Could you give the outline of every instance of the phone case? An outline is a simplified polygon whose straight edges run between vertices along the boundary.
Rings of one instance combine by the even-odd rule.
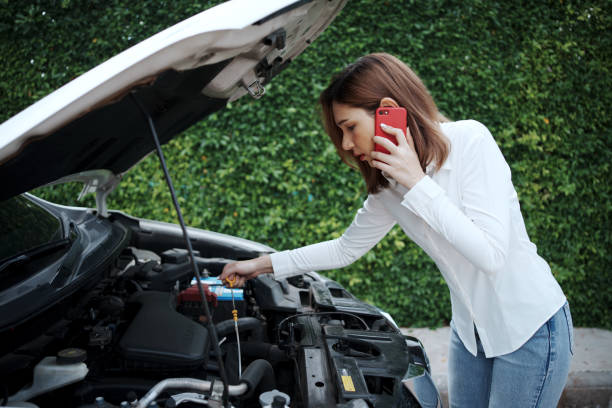
[[[392,127],[401,129],[406,134],[407,122],[407,113],[405,108],[401,107],[396,108],[392,107],[380,107],[376,110],[375,117],[375,136],[381,136],[391,140],[394,144],[398,144],[395,136],[388,134],[381,129],[380,124],[383,123]],[[375,151],[381,152],[389,154],[388,150],[379,144],[375,144]]]

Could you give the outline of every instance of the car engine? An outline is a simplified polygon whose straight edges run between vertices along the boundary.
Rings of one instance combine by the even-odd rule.
[[[79,407],[220,406],[223,395],[223,377],[212,343],[210,328],[193,274],[187,250],[175,246],[177,234],[164,232],[166,226],[142,228],[134,219],[118,213],[105,222],[122,223],[130,233],[131,238],[98,280],[56,304],[25,323],[3,334],[0,365],[5,405],[39,407]],[[362,407],[421,406],[402,383],[413,369],[429,370],[426,356],[418,340],[402,335],[390,318],[378,309],[357,299],[337,283],[314,272],[279,281],[265,275],[249,281],[243,289],[227,289],[216,279],[226,263],[246,257],[241,251],[220,250],[221,257],[210,257],[216,250],[201,240],[193,259],[204,277],[203,287],[217,333],[232,407],[324,407]]]

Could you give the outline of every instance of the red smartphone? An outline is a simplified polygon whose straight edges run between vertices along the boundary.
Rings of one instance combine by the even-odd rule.
[[[375,136],[381,136],[386,138],[391,141],[396,145],[398,144],[395,136],[388,134],[381,129],[380,124],[383,123],[389,126],[401,129],[405,134],[407,127],[407,112],[405,108],[401,107],[396,108],[394,107],[380,107],[376,109],[375,116]],[[375,146],[375,151],[389,154],[390,152],[384,147],[376,143]]]

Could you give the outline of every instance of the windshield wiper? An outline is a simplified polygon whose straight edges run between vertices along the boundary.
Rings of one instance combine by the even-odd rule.
[[[70,238],[66,238],[59,240],[50,242],[33,248],[4,260],[0,265],[0,273],[10,266],[17,264],[27,263],[33,260],[49,254],[67,246],[72,242]]]

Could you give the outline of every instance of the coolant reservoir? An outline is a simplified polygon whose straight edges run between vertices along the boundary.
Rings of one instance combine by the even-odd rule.
[[[290,397],[286,394],[275,389],[274,390],[262,393],[259,397],[259,401],[262,407],[263,408],[288,408],[290,403]]]
[[[8,402],[27,401],[34,397],[42,394],[82,380],[88,374],[88,369],[85,363],[83,362],[86,357],[84,350],[74,349],[67,349],[60,352],[58,357],[50,356],[44,358],[35,366],[33,376],[33,381],[31,385],[22,389],[18,392],[9,398]],[[67,354],[69,358],[65,358]]]

